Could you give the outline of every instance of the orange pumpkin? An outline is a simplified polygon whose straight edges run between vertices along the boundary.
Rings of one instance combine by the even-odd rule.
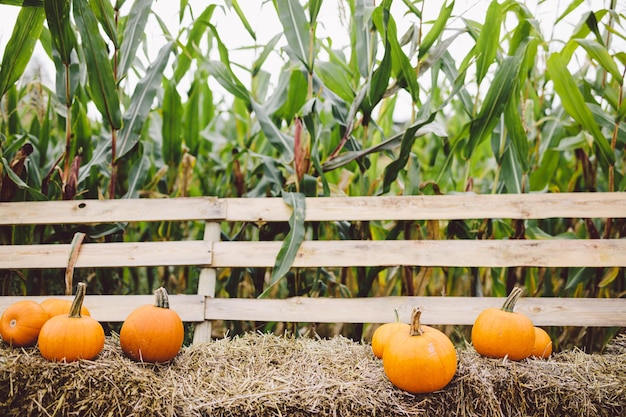
[[[67,315],[70,311],[72,303],[72,301],[70,300],[55,298],[49,298],[41,302],[41,305],[51,318],[57,315],[63,314]],[[89,310],[83,305],[80,312],[81,316],[90,316]]]
[[[81,281],[78,286],[76,295],[68,315],[57,315],[49,319],[42,328],[39,337],[39,349],[43,357],[51,361],[61,361],[70,362],[82,359],[91,360],[97,357],[104,347],[105,337],[101,324],[90,316],[81,316],[81,309],[86,291],[86,284]]]
[[[155,291],[155,304],[142,306],[130,313],[120,329],[120,345],[125,355],[133,360],[154,363],[166,362],[174,358],[182,346],[184,335],[184,327],[182,321],[177,313],[169,308],[168,294],[165,288],[161,287]]]
[[[515,287],[508,296],[501,309],[497,308],[489,308],[481,312],[474,322],[471,334],[473,346],[478,353],[486,357],[499,358],[507,357],[512,360],[522,360],[531,354],[535,340],[535,332],[533,323],[526,315],[512,311],[522,292],[521,288]]]
[[[416,308],[412,314],[411,324],[408,330],[401,330],[392,335],[384,349],[382,358],[384,371],[390,382],[400,389],[412,393],[429,393],[444,388],[454,377],[457,367],[457,358],[454,346],[448,337],[440,331],[434,328],[420,324],[421,310]]]
[[[392,335],[399,331],[404,330],[409,331],[409,324],[400,322],[398,314],[396,309],[396,321],[391,323],[387,323],[383,324],[376,329],[373,334],[371,344],[374,355],[378,358],[382,358],[385,346],[388,342]]]
[[[0,319],[0,334],[5,342],[14,347],[27,347],[34,346],[37,342],[40,330],[49,317],[41,305],[31,300],[23,300],[10,305],[3,313]]]
[[[534,356],[540,358],[547,358],[551,355],[552,351],[552,341],[548,333],[543,329],[539,327],[535,327],[535,341],[530,356]]]

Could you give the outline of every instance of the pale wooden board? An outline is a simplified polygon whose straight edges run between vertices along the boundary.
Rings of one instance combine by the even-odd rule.
[[[626,217],[626,193],[622,192],[607,193],[499,194],[495,195],[461,194],[438,196],[388,196],[306,198],[306,221],[455,219],[506,218],[526,219],[560,217],[591,217],[595,218],[612,217]],[[70,224],[138,221],[187,220],[264,221],[288,221],[292,209],[280,198],[237,198],[193,197],[190,198],[93,200],[0,203],[0,225],[21,224]]]
[[[626,217],[626,192],[614,192],[612,193],[562,193],[540,194],[475,194],[471,193],[437,196],[391,196],[306,198],[306,221],[368,220],[472,219],[493,218],[529,219],[558,217],[579,218]],[[292,209],[280,198],[226,198],[227,221],[288,221]]]
[[[393,297],[347,298],[316,298],[296,297],[284,300],[266,299],[207,299],[206,308],[206,318],[212,320],[231,320],[279,322],[380,323],[395,321],[394,309],[398,309],[402,322],[409,322],[411,309],[416,305],[423,309],[422,318],[424,324],[471,325],[482,310],[492,307],[502,307],[504,298],[480,297],[432,297]],[[521,298],[517,304],[515,311],[527,314],[536,326],[562,326],[621,327],[626,326],[626,299],[550,298]]]
[[[600,240],[554,240],[440,240],[382,241],[304,241],[293,263],[293,267],[384,266],[407,265],[424,266],[463,266],[467,267],[536,266],[570,267],[579,266],[626,266],[626,239]],[[281,242],[215,242],[213,249],[213,265],[217,267],[239,266],[244,267],[272,267],[280,248]]]
[[[192,198],[150,199],[83,200],[34,202],[20,202],[0,203],[0,225],[49,224],[65,224],[122,222],[145,221],[162,221],[224,219],[226,210],[223,201],[213,197],[196,197]]]
[[[106,322],[122,322],[136,308],[142,305],[154,304],[154,295],[87,295],[84,302],[84,306],[88,308],[92,317],[99,321]],[[170,294],[168,298],[170,302],[170,308],[177,312],[183,321],[188,322],[198,322],[203,320],[205,308],[205,297],[202,295],[175,295]],[[59,298],[72,300],[74,297],[64,296],[2,296],[0,299],[0,314],[9,306],[15,302],[27,299],[32,300],[39,303],[48,298]]]
[[[77,262],[75,268],[90,267],[142,266],[211,265],[212,259],[211,242],[203,241],[177,241],[175,242],[101,243],[86,243],[81,246]],[[43,245],[18,245],[12,246],[0,245],[0,269],[19,268],[37,269],[42,268],[63,268],[67,266],[70,248],[70,244],[47,244]]]
[[[569,267],[585,266],[596,267],[610,266],[626,267],[626,239],[598,240],[584,240],[556,239],[551,240],[451,240],[373,241],[304,241],[292,266],[304,267],[394,266],[399,265],[428,266],[489,267],[522,266]],[[282,242],[239,242],[175,241],[168,242],[110,243],[87,243],[81,247],[76,267],[95,267],[181,265],[224,267],[273,267]],[[66,268],[70,245],[51,245],[30,245],[0,246],[0,269],[41,268]]]

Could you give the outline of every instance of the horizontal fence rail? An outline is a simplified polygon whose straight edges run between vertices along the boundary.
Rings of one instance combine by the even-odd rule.
[[[502,194],[488,195],[469,193],[439,196],[363,197],[306,198],[306,221],[375,220],[404,220],[508,218],[514,219],[626,217],[626,192],[609,193]],[[0,203],[0,225],[96,223],[146,221],[220,220],[227,221],[288,221],[292,211],[281,198],[238,198],[190,197],[186,198],[156,199],[91,200]]]
[[[360,298],[319,298],[297,297],[282,299],[211,298],[200,295],[170,295],[170,308],[178,312],[184,322],[201,322],[205,320],[224,320],[270,322],[335,323],[384,323],[395,321],[394,309],[398,311],[401,320],[408,323],[412,307],[422,307],[424,324],[441,325],[472,325],[479,312],[487,308],[503,306],[504,298],[488,297],[399,296]],[[522,297],[516,305],[516,311],[526,313],[537,326],[570,326],[621,327],[626,326],[626,300],[620,299],[533,297]],[[142,305],[154,303],[153,295],[87,295],[84,304],[89,310],[92,317],[103,322],[123,322],[130,312]],[[38,302],[51,298],[73,299],[66,296],[8,296],[0,298],[0,312],[13,303],[26,298]]]

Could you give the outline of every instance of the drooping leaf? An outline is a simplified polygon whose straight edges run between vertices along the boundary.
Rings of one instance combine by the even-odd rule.
[[[203,36],[206,32],[212,16],[216,7],[214,3],[205,8],[202,12],[193,22],[188,34],[187,41],[180,54],[178,54],[174,69],[174,79],[180,81],[184,75],[189,69],[193,59],[197,57],[200,53],[199,44]]]
[[[270,282],[259,298],[263,298],[267,296],[270,290],[289,270],[304,239],[305,233],[305,228],[306,202],[304,194],[287,192],[283,194],[283,199],[285,203],[293,209],[289,221],[290,230],[284,240],[275,262],[270,278]]]
[[[90,95],[97,109],[112,128],[119,129],[122,125],[122,120],[119,99],[113,69],[108,57],[106,44],[100,33],[96,18],[92,10],[84,0],[73,0],[73,6],[74,16],[82,42],[82,48],[85,58],[89,83]]]
[[[252,38],[252,39],[256,40],[256,35],[249,22],[247,18],[240,7],[237,0],[226,0],[226,5],[234,9],[237,15],[244,26],[248,33]]]
[[[619,84],[623,84],[623,78],[621,73],[606,47],[594,40],[584,39],[576,39],[577,42],[586,50],[589,55],[599,63],[601,67],[608,71]]]
[[[210,60],[203,63],[203,66],[209,74],[215,78],[218,82],[223,87],[231,94],[247,103],[251,100],[249,92],[243,84],[227,66],[221,61]]]
[[[254,100],[250,100],[250,105],[256,116],[260,126],[263,132],[272,146],[280,152],[281,156],[284,161],[291,161],[294,155],[293,146],[293,138],[282,132],[276,124],[272,121],[262,105],[258,104]]]
[[[527,173],[530,168],[529,155],[528,137],[524,128],[521,117],[521,112],[518,107],[516,100],[509,100],[505,106],[504,115],[504,122],[507,129],[507,138],[515,152],[513,153],[517,158],[517,163],[522,171],[522,172]]]
[[[567,64],[559,53],[554,53],[547,59],[547,70],[550,77],[554,84],[554,88],[560,99],[565,110],[574,120],[585,128],[594,137],[594,143],[597,147],[599,155],[607,164],[612,165],[615,163],[615,154],[609,142],[595,122],[593,115],[589,109],[573,77],[567,68]]]
[[[116,25],[113,6],[109,0],[89,0],[89,3],[94,12],[95,16],[109,39],[113,44],[114,48],[119,48],[119,42]]]
[[[145,184],[149,170],[150,170],[151,164],[150,158],[145,154],[135,162],[131,168],[128,179],[128,186],[126,192],[122,198],[139,198],[139,191],[141,191],[141,187]]]
[[[416,139],[416,134],[420,128],[433,122],[438,112],[433,112],[425,115],[421,118],[418,118],[417,122],[416,122],[406,129],[402,136],[400,147],[400,151],[398,157],[385,168],[382,189],[382,194],[385,194],[389,192],[391,185],[397,178],[401,170],[406,166],[414,143]]]
[[[39,7],[43,6],[43,0],[0,0],[0,4],[16,6],[29,7]]]
[[[419,50],[418,57],[421,58],[427,53],[443,32],[454,8],[455,1],[453,0],[448,6],[447,1],[442,4],[439,15],[428,33],[424,37],[420,45]]]
[[[120,158],[130,151],[138,141],[144,124],[152,107],[153,102],[157,92],[161,85],[162,75],[174,46],[173,41],[163,46],[160,50],[156,58],[151,64],[147,70],[145,75],[137,84],[131,98],[131,102],[124,115],[124,123],[118,137],[118,158]]]
[[[0,70],[0,99],[22,75],[26,67],[29,62],[36,44],[42,31],[45,15],[44,9],[39,7],[23,7],[20,11],[14,26],[13,31],[6,45],[3,55]]]
[[[124,78],[135,59],[137,51],[142,40],[145,35],[145,29],[147,21],[152,9],[153,0],[143,0],[133,2],[124,31],[119,53],[119,61],[117,69],[117,80]]]
[[[363,78],[368,78],[372,69],[372,61],[376,53],[376,49],[378,44],[375,40],[375,32],[370,31],[370,18],[375,6],[373,0],[357,0],[355,3],[355,10],[353,30],[355,35],[355,45],[353,51],[356,57],[357,66],[360,73]]]

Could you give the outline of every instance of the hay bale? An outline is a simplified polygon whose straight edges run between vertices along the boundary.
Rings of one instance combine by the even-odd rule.
[[[429,395],[412,395],[396,389],[385,378],[381,362],[373,356],[370,346],[341,337],[325,340],[302,338],[296,339],[256,333],[187,347],[170,363],[159,365],[134,363],[123,356],[117,340],[108,338],[103,353],[95,360],[65,364],[51,363],[42,358],[36,349],[20,349],[0,348],[0,416],[76,415],[87,416],[119,415],[130,416],[366,416],[529,416],[562,415],[588,417],[626,415],[626,336],[617,337],[606,353],[590,355],[580,351],[558,353],[548,360],[532,359],[516,362],[482,358],[469,346],[458,350],[459,368],[453,381],[443,390]]]

